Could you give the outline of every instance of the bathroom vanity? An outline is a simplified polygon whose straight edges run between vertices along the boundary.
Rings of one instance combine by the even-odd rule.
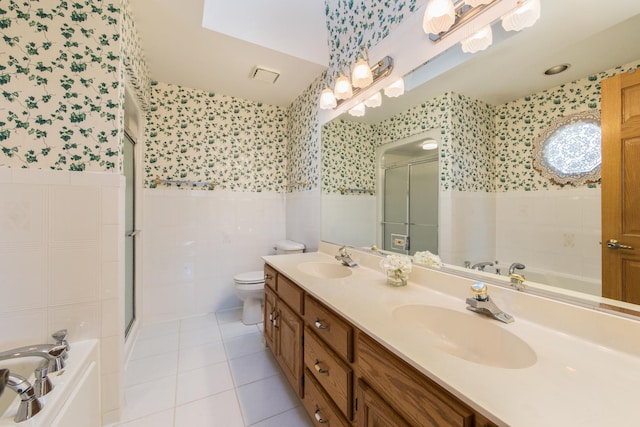
[[[636,418],[633,401],[634,391],[640,383],[640,349],[636,338],[640,330],[638,321],[489,285],[489,294],[502,309],[515,317],[515,322],[506,324],[464,309],[472,280],[428,268],[414,267],[407,287],[390,288],[378,266],[380,258],[364,252],[350,251],[358,266],[350,269],[334,259],[339,247],[322,242],[318,253],[265,257],[265,339],[314,423],[319,426],[447,426],[634,425]]]

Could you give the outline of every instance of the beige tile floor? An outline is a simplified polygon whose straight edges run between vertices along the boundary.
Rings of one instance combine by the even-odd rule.
[[[262,325],[245,326],[240,320],[240,310],[231,310],[226,312],[147,326],[140,330],[125,371],[125,406],[119,427],[248,427],[309,427],[313,425],[303,409],[299,400],[285,379],[271,353],[265,346],[262,336]]]

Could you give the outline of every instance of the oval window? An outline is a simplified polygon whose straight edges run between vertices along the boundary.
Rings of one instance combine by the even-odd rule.
[[[533,152],[533,167],[542,175],[557,184],[563,185],[568,184],[579,185],[600,180],[601,155],[601,140],[600,113],[596,111],[588,111],[575,114],[555,120],[548,128],[544,130],[534,143]]]

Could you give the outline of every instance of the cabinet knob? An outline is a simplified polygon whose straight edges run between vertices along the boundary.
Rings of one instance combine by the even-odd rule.
[[[265,280],[269,280],[273,279],[273,276],[270,274],[265,273],[264,278]]]
[[[316,359],[314,366],[315,370],[319,373],[323,375],[329,375],[329,370],[327,369],[322,368],[320,365],[321,362],[320,361]]]
[[[328,420],[324,419],[321,414],[320,411],[320,410],[316,405],[316,409],[314,415],[316,420],[321,424],[328,424]]]
[[[320,319],[317,319],[314,324],[317,329],[326,330],[330,329],[329,328],[329,326],[323,323],[322,322]]]

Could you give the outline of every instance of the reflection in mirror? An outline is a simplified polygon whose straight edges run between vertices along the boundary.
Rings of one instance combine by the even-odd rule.
[[[322,239],[357,246],[383,245],[387,239],[384,233],[384,181],[376,179],[378,165],[375,153],[392,144],[437,129],[439,143],[437,252],[445,263],[460,266],[492,261],[486,272],[506,274],[511,264],[520,263],[526,266],[521,272],[528,280],[596,296],[601,294],[601,245],[600,182],[558,184],[537,172],[532,165],[533,142],[555,120],[574,113],[600,109],[600,83],[604,78],[638,68],[640,64],[640,46],[628,43],[640,24],[640,15],[609,18],[609,26],[596,30],[588,26],[572,29],[571,37],[552,24],[563,17],[544,14],[565,13],[564,23],[581,22],[580,11],[566,12],[564,2],[543,2],[543,17],[539,25],[477,55],[413,90],[424,95],[403,110],[394,109],[390,101],[388,114],[378,110],[358,121],[342,116],[324,125],[322,133]],[[566,75],[544,76],[544,70],[560,62],[572,62]],[[556,30],[556,49],[541,49],[539,41]],[[366,193],[342,193],[339,187],[373,189]],[[583,41],[576,39],[580,31],[586,31]],[[532,77],[530,69],[535,66],[539,71]],[[500,68],[496,64],[512,64]]]

